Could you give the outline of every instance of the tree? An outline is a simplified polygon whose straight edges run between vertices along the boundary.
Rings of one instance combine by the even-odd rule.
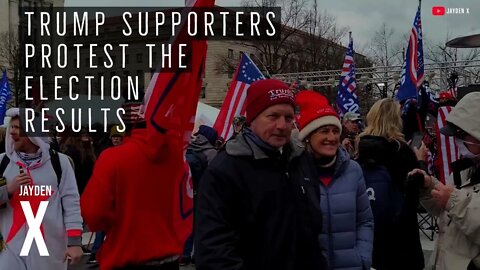
[[[436,43],[432,42],[427,42],[425,57],[429,62],[437,63],[440,67],[438,74],[435,74],[435,82],[430,82],[431,88],[444,89],[448,87],[448,79],[452,72],[457,72],[464,78],[463,84],[480,83],[480,68],[470,68],[466,67],[474,60],[480,60],[480,51],[478,48],[472,49],[462,49],[446,47],[445,42],[451,39],[450,34],[446,34],[445,41]],[[445,62],[456,62],[461,60],[461,63],[448,64]]]
[[[304,42],[305,46],[302,59],[309,59],[309,61],[304,61],[304,71],[321,70],[326,70],[337,69],[341,67],[345,49],[341,44],[341,40],[345,37],[349,30],[348,27],[343,27],[338,25],[336,18],[325,11],[319,11],[317,7],[317,0],[315,0],[313,8],[308,13],[308,19],[305,31],[307,35]]]
[[[252,48],[261,55],[261,62],[268,68],[268,73],[272,74],[286,72],[291,67],[293,56],[297,54],[303,50],[302,46],[298,46],[297,38],[297,34],[304,30],[308,23],[307,11],[307,0],[244,0],[242,5],[246,8],[254,8],[267,7],[265,8],[281,7],[281,34],[278,40],[266,41],[254,41],[242,42],[242,45]]]
[[[23,57],[20,46],[18,36],[14,33],[5,32],[0,34],[0,57],[4,62],[8,74],[13,74],[13,77],[9,78],[10,87],[13,95],[16,107],[18,107],[20,102],[20,92],[21,86],[23,82],[21,79],[21,74],[23,74]]]
[[[398,65],[402,65],[404,56],[403,53],[403,41],[395,38],[396,34],[394,29],[390,27],[384,22],[379,29],[375,32],[369,47],[368,53],[374,64],[379,67],[386,67]],[[378,93],[377,95],[381,98],[385,98],[392,95],[396,82],[385,79],[382,87],[375,83],[372,90],[375,89]],[[389,78],[390,75],[387,68],[386,68],[382,78]],[[394,76],[398,76],[400,74],[394,74]]]

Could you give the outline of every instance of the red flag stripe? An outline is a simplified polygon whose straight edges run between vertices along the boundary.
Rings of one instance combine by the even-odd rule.
[[[223,123],[223,128],[221,134],[221,135],[224,139],[228,139],[228,135],[232,132],[232,124],[233,118],[237,115],[238,111],[237,107],[238,108],[241,103],[242,107],[245,100],[246,94],[246,88],[244,83],[238,82],[237,82],[235,86],[235,89],[233,93],[233,97],[228,102],[228,110],[227,114]]]
[[[451,107],[448,106],[439,108],[436,129],[438,145],[439,145],[438,151],[438,155],[440,159],[440,179],[444,184],[451,173],[451,163],[455,161],[459,158],[458,149],[455,142],[454,138],[449,136],[448,138],[440,133],[439,130],[445,125],[447,116],[451,110]]]

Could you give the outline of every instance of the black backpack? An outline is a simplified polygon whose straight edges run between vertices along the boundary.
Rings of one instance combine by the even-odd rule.
[[[196,193],[198,185],[199,182],[203,174],[208,166],[208,160],[205,154],[204,153],[195,151],[189,148],[186,152],[186,159],[189,165],[192,176],[194,193],[195,192]]]
[[[59,156],[57,151],[51,148],[49,150],[52,165],[57,177],[57,186],[59,186],[61,181],[62,173],[62,168],[60,162]],[[0,175],[4,175],[3,174],[10,161],[9,157],[5,154],[1,162],[0,163]]]

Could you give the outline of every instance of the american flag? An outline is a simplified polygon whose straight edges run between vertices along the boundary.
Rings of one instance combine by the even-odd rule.
[[[452,171],[451,167],[451,163],[459,159],[459,153],[454,137],[442,135],[439,131],[446,123],[446,119],[448,115],[453,108],[449,106],[444,106],[439,108],[438,113],[436,127],[435,132],[436,130],[437,144],[441,147],[438,147],[438,154],[440,171],[439,174],[441,183],[445,183]]]
[[[222,105],[221,109],[214,125],[214,129],[216,129],[220,137],[227,139],[232,135],[233,131],[232,120],[236,116],[245,114],[245,100],[248,88],[255,81],[265,79],[264,76],[247,54],[243,53],[242,54],[241,60],[236,70],[229,90]]]
[[[451,87],[446,91],[454,98],[458,97],[457,96],[457,87]]]
[[[396,99],[400,101],[412,98],[417,98],[418,92],[418,88],[422,85],[424,77],[424,68],[423,45],[422,31],[421,14],[421,6],[420,1],[410,34],[408,47],[404,62],[404,66],[401,75],[401,84],[396,96]]]
[[[345,114],[346,112],[350,112],[359,113],[359,108],[357,95],[355,93],[356,89],[355,66],[353,55],[354,55],[353,44],[353,40],[350,32],[350,39],[344,62],[341,75],[339,84],[338,89],[336,101],[341,115]]]

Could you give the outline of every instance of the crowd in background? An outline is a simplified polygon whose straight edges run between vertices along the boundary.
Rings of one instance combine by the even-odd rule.
[[[419,107],[408,103],[401,104],[390,98],[378,100],[370,109],[364,121],[360,115],[349,112],[340,117],[322,94],[307,89],[296,94],[282,81],[267,79],[252,84],[247,95],[245,116],[236,117],[233,122],[234,135],[225,140],[212,127],[201,125],[194,133],[183,158],[188,163],[193,184],[194,225],[184,237],[178,237],[170,206],[154,202],[159,198],[169,197],[171,203],[175,197],[173,184],[165,174],[182,172],[171,172],[175,158],[168,149],[181,146],[167,133],[158,139],[159,149],[153,149],[145,140],[145,123],[143,118],[125,133],[119,131],[119,126],[111,126],[109,133],[90,133],[84,129],[78,134],[66,132],[50,138],[50,148],[66,155],[76,182],[76,214],[82,214],[84,228],[96,232],[93,245],[84,246],[82,252],[70,248],[65,256],[75,259],[82,253],[91,253],[89,263],[100,263],[101,269],[177,269],[181,265],[194,263],[199,270],[270,269],[424,269],[425,265],[419,234],[417,212],[421,206],[439,217],[439,238],[428,269],[478,269],[480,258],[478,207],[480,139],[478,112],[480,93],[469,94],[452,110],[443,133],[455,137],[462,157],[471,163],[461,171],[459,185],[439,182],[435,160],[435,134],[424,132],[419,144],[415,144],[415,129],[411,129],[409,120]],[[24,156],[15,130],[22,127],[11,126],[0,135],[8,151],[27,163],[26,169],[35,169],[31,162],[42,158],[38,154],[44,145],[32,139],[29,150]],[[32,180],[22,173],[11,180],[26,183]],[[68,232],[69,247],[79,245],[70,243],[73,232]],[[10,149],[9,137],[14,139],[14,150]],[[2,198],[15,197],[10,190]],[[452,102],[452,97],[443,97],[442,102]],[[55,154],[50,152],[53,168]]]

